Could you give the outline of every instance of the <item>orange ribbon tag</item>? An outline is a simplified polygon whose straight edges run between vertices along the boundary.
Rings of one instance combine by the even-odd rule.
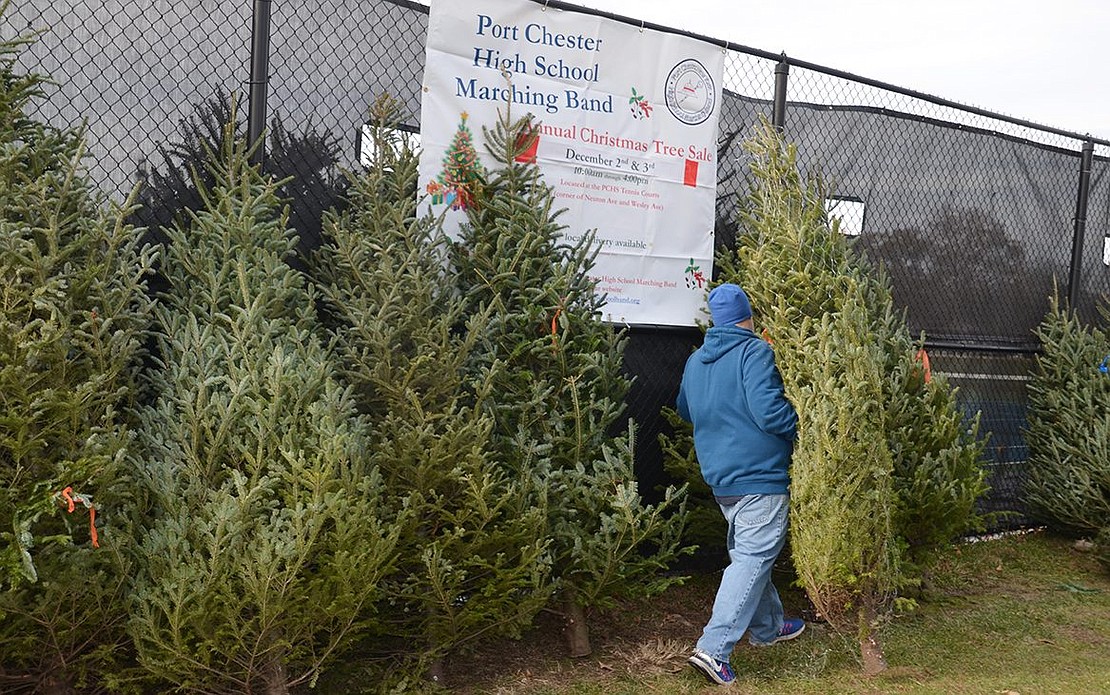
[[[61,496],[66,503],[66,507],[67,513],[74,513],[76,506],[76,502],[80,502],[89,509],[90,537],[94,548],[99,548],[98,533],[95,524],[95,519],[96,511],[90,499],[86,496],[78,493],[74,493],[71,486],[67,486],[61,493]]]
[[[922,363],[924,370],[924,382],[927,384],[931,382],[931,371],[929,358],[927,353],[924,348],[920,348],[916,355],[917,360]]]

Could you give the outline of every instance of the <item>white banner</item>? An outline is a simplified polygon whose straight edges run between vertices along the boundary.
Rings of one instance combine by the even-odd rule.
[[[482,127],[492,127],[508,105],[515,119],[531,111],[540,127],[536,146],[531,153],[556,196],[556,206],[568,209],[559,219],[570,242],[593,229],[602,248],[592,274],[608,300],[602,312],[610,323],[688,325],[704,318],[704,290],[712,270],[717,161],[716,150],[724,57],[724,49],[683,36],[645,29],[583,13],[558,10],[525,0],[432,0],[430,12],[421,114],[421,187],[433,212],[448,211],[448,230],[457,230],[471,201],[468,188],[476,165],[492,166],[482,139]]]

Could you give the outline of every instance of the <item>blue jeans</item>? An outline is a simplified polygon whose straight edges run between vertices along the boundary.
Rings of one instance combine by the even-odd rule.
[[[771,581],[772,565],[785,544],[788,522],[789,495],[746,495],[734,504],[720,507],[728,523],[727,541],[730,563],[724,571],[714,604],[712,614],[696,647],[720,661],[728,662],[734,647],[746,630],[750,630],[749,639],[756,644],[769,644],[777,637],[783,625],[783,608],[777,592]]]

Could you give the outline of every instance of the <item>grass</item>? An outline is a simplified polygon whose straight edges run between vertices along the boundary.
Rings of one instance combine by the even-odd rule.
[[[1069,542],[1041,532],[958,546],[931,572],[916,612],[893,619],[881,632],[889,670],[871,679],[860,674],[856,644],[833,633],[825,624],[815,623],[797,640],[767,649],[739,646],[731,659],[739,678],[727,692],[746,695],[853,694],[864,693],[1038,695],[1099,695],[1110,693],[1110,577],[1089,554],[1076,551]],[[496,645],[453,666],[470,672],[466,682],[456,683],[457,693],[592,695],[718,693],[683,663],[708,613],[718,574],[702,575],[656,599],[595,618],[595,656],[585,660],[563,658],[556,627],[542,627],[522,642]],[[782,591],[788,609],[798,610],[806,599],[797,590]]]

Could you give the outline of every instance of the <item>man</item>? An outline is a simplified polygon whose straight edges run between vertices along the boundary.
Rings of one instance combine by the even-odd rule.
[[[772,566],[785,543],[788,519],[789,464],[798,420],[793,407],[785,397],[783,382],[776,368],[771,347],[755,335],[750,303],[744,291],[735,284],[720,284],[707,297],[713,325],[707,332],[703,344],[687,361],[677,400],[678,413],[693,424],[695,449],[703,478],[710,486],[728,524],[727,545],[731,564],[724,570],[711,615],[689,663],[711,681],[725,686],[736,678],[729,662],[732,649],[747,629],[751,644],[766,646],[797,637],[806,627],[801,619],[784,619],[782,605],[771,579]]]

